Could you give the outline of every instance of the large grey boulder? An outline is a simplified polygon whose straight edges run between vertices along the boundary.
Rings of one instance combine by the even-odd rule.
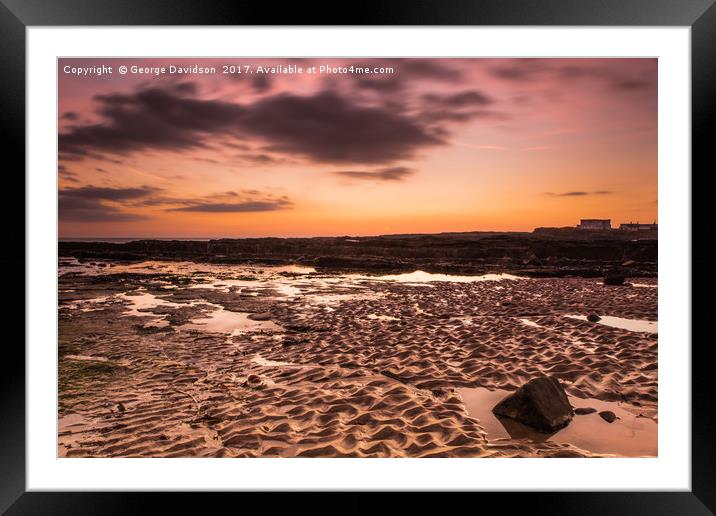
[[[491,411],[496,415],[512,419],[546,433],[551,433],[569,424],[573,416],[573,409],[561,384],[556,378],[549,376],[543,376],[531,380],[516,391],[499,402]]]

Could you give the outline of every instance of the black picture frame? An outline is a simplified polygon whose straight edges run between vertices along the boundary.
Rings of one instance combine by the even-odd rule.
[[[5,164],[14,163],[14,170],[25,170],[25,89],[26,29],[31,26],[192,25],[436,25],[687,26],[691,28],[692,118],[692,172],[692,185],[698,169],[703,175],[710,160],[716,113],[716,0],[422,0],[367,0],[354,4],[292,3],[195,1],[187,0],[0,0],[0,131],[5,147]],[[712,514],[716,511],[714,421],[710,386],[709,341],[692,347],[692,488],[691,492],[591,493],[511,493],[509,507],[527,506],[533,514]],[[10,514],[104,514],[144,512],[150,509],[146,502],[147,494],[26,492],[25,395],[25,353],[18,340],[6,339],[4,359],[7,365],[0,374],[0,511]],[[3,253],[3,262],[8,271],[25,270],[25,230],[17,224],[19,208],[5,202],[6,237],[14,244]],[[212,496],[211,502],[177,493],[150,495],[161,498],[166,512],[171,504],[190,509],[195,504],[205,513],[226,503],[226,496]],[[352,493],[342,504],[342,513],[373,512],[372,495]],[[24,180],[7,165],[6,187],[24,191]],[[279,496],[271,501],[295,510],[302,497],[283,502]],[[382,501],[383,509],[406,512],[404,501],[394,507]],[[19,275],[10,271],[10,281],[20,283]],[[242,506],[248,507],[255,502],[243,498]],[[492,498],[504,495],[496,493],[479,495]],[[422,504],[422,496],[416,496],[412,502]],[[697,318],[703,308],[694,307]]]

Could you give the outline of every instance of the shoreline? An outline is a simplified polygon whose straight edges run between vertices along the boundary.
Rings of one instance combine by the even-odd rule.
[[[225,239],[203,241],[189,240],[143,240],[121,243],[60,241],[58,248],[60,257],[72,257],[82,261],[112,260],[130,262],[156,260],[219,264],[254,265],[282,265],[299,264],[330,272],[351,272],[366,271],[380,273],[424,271],[433,273],[466,274],[504,273],[538,277],[600,277],[610,270],[621,269],[626,276],[657,277],[658,241],[652,234],[635,235],[622,232],[588,232],[574,230],[551,233],[458,233],[427,235],[390,235],[375,237],[344,237]]]

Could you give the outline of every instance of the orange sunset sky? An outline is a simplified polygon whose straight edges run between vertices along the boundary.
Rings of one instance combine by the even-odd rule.
[[[59,88],[59,237],[224,237],[350,235],[487,230],[528,231],[540,226],[573,226],[582,218],[611,218],[613,225],[630,221],[651,222],[657,219],[657,59],[184,59],[59,59]],[[117,66],[167,67],[171,65],[217,67],[217,74],[117,74]],[[302,74],[221,74],[223,64],[255,68],[289,64],[303,68]],[[306,73],[311,66],[393,67],[394,73],[356,74]],[[101,66],[114,66],[115,74],[80,76],[63,71],[67,68]]]

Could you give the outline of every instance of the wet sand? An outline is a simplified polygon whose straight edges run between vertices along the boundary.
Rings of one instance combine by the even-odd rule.
[[[61,259],[59,285],[59,420],[58,456],[70,457],[572,457],[656,455],[657,399],[657,290],[654,278],[633,278],[631,286],[604,286],[595,278],[525,278],[501,275],[455,277],[420,273],[379,277],[360,274],[320,274],[307,267],[262,267],[200,264],[184,262],[80,263],[73,259]],[[505,394],[541,373],[556,376],[565,386],[573,406],[615,407],[620,419],[609,425],[596,414],[576,416],[571,426],[546,438],[499,428],[489,410],[497,402],[480,393]],[[591,312],[603,317],[597,324],[584,320]]]

